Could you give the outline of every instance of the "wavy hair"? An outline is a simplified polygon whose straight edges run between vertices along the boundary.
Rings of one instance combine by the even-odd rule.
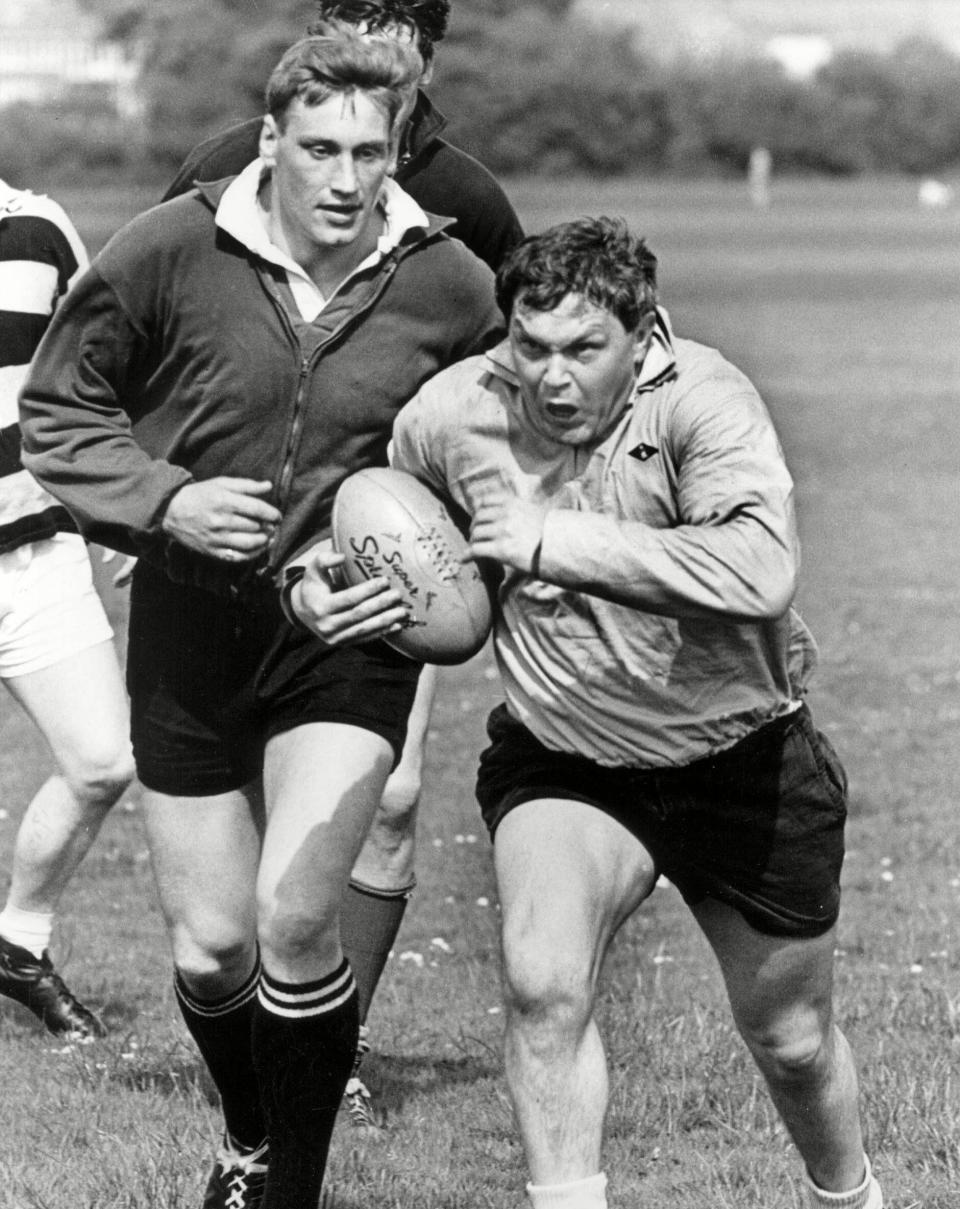
[[[318,36],[303,38],[288,49],[272,72],[266,88],[266,108],[281,128],[290,105],[297,97],[309,106],[320,105],[332,95],[362,92],[388,117],[389,125],[393,129],[407,95],[422,74],[423,62],[419,53],[411,46],[391,40],[365,40],[353,33],[334,36]]]
[[[575,293],[615,315],[627,331],[635,332],[644,316],[655,309],[657,301],[656,258],[643,239],[633,235],[624,220],[598,216],[567,222],[526,238],[515,248],[501,267],[496,282],[497,302],[508,319],[516,302],[535,310],[553,310],[568,294]]]

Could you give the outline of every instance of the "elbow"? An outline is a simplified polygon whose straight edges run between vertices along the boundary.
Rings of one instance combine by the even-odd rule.
[[[769,569],[750,585],[746,601],[747,607],[744,620],[757,623],[775,621],[784,616],[790,607],[796,594],[798,580],[796,564],[792,560],[779,567],[771,573]]]
[[[754,620],[761,622],[770,622],[780,620],[788,611],[794,598],[794,590],[770,594],[761,602],[761,606],[757,610]]]

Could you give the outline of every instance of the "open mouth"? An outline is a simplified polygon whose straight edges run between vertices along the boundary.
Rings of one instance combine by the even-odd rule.
[[[361,207],[355,205],[351,206],[339,205],[323,205],[318,208],[330,219],[336,221],[351,221],[360,213]]]
[[[577,415],[577,410],[575,406],[567,403],[555,402],[547,402],[545,405],[545,410],[550,417],[563,423],[567,423],[575,419]]]

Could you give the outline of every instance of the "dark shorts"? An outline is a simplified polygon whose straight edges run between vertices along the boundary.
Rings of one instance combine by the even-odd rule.
[[[846,775],[829,741],[814,728],[807,706],[764,726],[725,751],[680,768],[654,770],[603,767],[587,759],[549,750],[499,705],[488,718],[490,745],[481,756],[476,793],[491,836],[508,811],[528,801],[552,797],[586,802],[620,822],[649,850],[659,872],[671,880],[690,904],[712,897],[732,906],[761,933],[794,937],[815,937],[827,931],[838,919],[846,810]]]
[[[380,643],[336,651],[285,621],[275,589],[261,586],[232,601],[196,588],[176,584],[142,562],[136,568],[131,594],[127,681],[131,702],[133,744],[139,778],[148,789],[179,796],[206,796],[238,789],[260,775],[265,743],[276,735],[307,723],[331,722],[355,725],[380,735],[393,746],[396,759],[401,751],[421,666]]]

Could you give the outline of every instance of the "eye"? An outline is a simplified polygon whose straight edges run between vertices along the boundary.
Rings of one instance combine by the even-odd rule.
[[[516,337],[516,346],[525,358],[532,360],[541,355],[544,351],[541,345],[532,340],[523,333],[519,333]]]

